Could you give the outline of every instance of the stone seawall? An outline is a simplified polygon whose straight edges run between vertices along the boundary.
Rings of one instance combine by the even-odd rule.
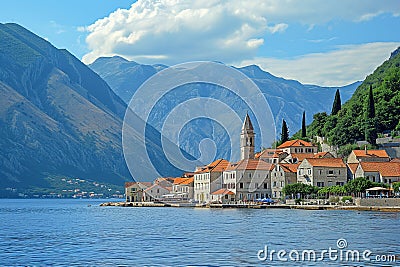
[[[362,199],[359,198],[355,199],[355,204],[358,206],[366,206],[373,207],[377,206],[384,207],[400,207],[400,198],[364,198]]]

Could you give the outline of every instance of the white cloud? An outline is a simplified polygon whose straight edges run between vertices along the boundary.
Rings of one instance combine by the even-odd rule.
[[[257,54],[260,47],[268,43],[268,39],[274,34],[285,32],[291,23],[300,23],[309,26],[310,30],[316,25],[335,19],[340,19],[354,21],[361,21],[371,19],[378,14],[385,13],[400,14],[400,7],[397,0],[392,1],[358,0],[349,1],[339,0],[307,0],[303,1],[289,0],[254,0],[250,1],[234,0],[229,1],[217,0],[204,1],[200,0],[138,0],[128,9],[119,9],[107,16],[86,27],[78,27],[79,31],[89,31],[86,41],[90,52],[85,55],[82,60],[86,63],[90,63],[100,56],[107,56],[118,55],[145,63],[160,63],[173,64],[181,62],[197,60],[218,60],[228,64],[252,58]]]
[[[360,80],[364,80],[366,76],[372,73],[384,61],[389,58],[391,52],[400,46],[400,43],[386,42],[377,42],[358,45],[352,45],[340,46],[335,50],[325,53],[320,53],[308,54],[291,59],[258,58],[242,61],[239,65],[244,66],[254,64],[258,65],[263,69],[270,72],[274,75],[297,80],[305,84],[314,84],[328,86],[342,86]]]

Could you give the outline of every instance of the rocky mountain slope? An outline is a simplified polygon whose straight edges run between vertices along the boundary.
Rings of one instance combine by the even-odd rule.
[[[30,188],[34,186],[47,187],[45,177],[51,175],[60,175],[73,176],[118,184],[131,178],[122,156],[121,137],[121,125],[126,105],[98,75],[65,50],[57,49],[48,42],[16,24],[0,24],[0,187]]]

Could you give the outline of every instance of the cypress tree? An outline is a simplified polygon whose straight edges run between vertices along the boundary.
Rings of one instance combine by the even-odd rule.
[[[283,143],[287,141],[288,141],[289,137],[289,133],[286,122],[283,118],[282,126],[281,139],[281,143]]]
[[[339,89],[337,89],[336,92],[332,108],[331,115],[336,115],[341,109],[341,101]]]
[[[301,134],[302,138],[305,138],[306,136],[306,124],[305,115],[305,111],[303,111],[302,124],[302,129]]]
[[[369,119],[375,118],[375,109],[373,93],[372,86],[371,84],[369,90],[369,95],[367,109],[367,118],[371,118]]]
[[[376,145],[377,132],[376,128],[375,113],[375,109],[372,85],[370,85],[369,92],[367,107],[366,112],[366,121],[365,138],[370,144],[375,145]]]

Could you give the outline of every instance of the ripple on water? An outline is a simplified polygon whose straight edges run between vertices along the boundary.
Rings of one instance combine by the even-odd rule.
[[[0,200],[0,266],[19,265],[112,266],[251,266],[269,264],[257,260],[257,251],[263,249],[265,245],[274,250],[309,249],[321,250],[331,247],[336,248],[337,238],[346,238],[350,249],[369,249],[376,253],[389,253],[400,254],[399,238],[400,218],[398,213],[333,211],[280,210],[276,209],[264,210],[235,209],[145,208],[106,208],[98,207],[99,202],[76,200]],[[311,262],[303,263],[297,266],[321,266]],[[274,261],[274,266],[289,266],[285,263]],[[324,266],[339,266],[334,262],[324,262]]]

